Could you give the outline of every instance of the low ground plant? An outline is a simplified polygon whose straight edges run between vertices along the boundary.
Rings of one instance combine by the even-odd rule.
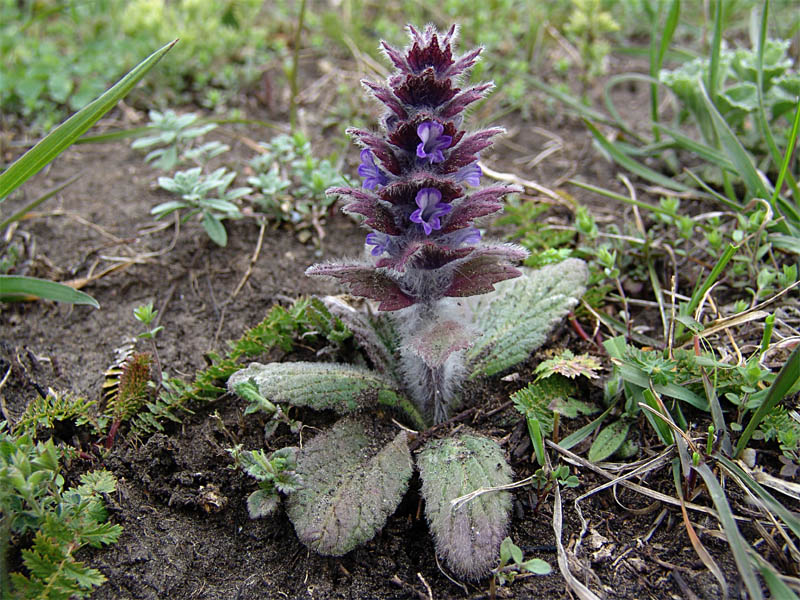
[[[454,27],[443,34],[428,26],[422,33],[410,27],[411,44],[402,52],[384,43],[384,49],[397,70],[385,84],[364,83],[385,106],[382,135],[355,129],[349,132],[361,145],[362,188],[334,187],[328,192],[346,199],[343,211],[363,217],[371,259],[310,266],[306,274],[339,279],[355,294],[377,303],[377,314],[358,310],[341,298],[326,298],[326,307],[347,325],[366,354],[370,368],[334,363],[308,362],[253,364],[230,377],[228,387],[274,418],[281,404],[336,412],[344,417],[298,449],[283,449],[270,456],[231,451],[246,471],[262,483],[247,502],[252,516],[263,516],[277,509],[279,492],[287,495],[287,511],[302,542],[323,555],[341,555],[372,538],[399,505],[415,467],[420,473],[426,513],[439,555],[460,577],[477,578],[487,575],[495,564],[510,517],[510,496],[502,487],[511,483],[511,470],[499,445],[489,438],[470,431],[446,438],[435,434],[461,404],[465,381],[492,375],[526,359],[582,294],[586,273],[583,262],[574,260],[526,274],[512,265],[528,256],[519,246],[483,241],[475,220],[500,211],[500,198],[515,189],[505,184],[479,188],[481,173],[476,157],[502,129],[463,131],[461,112],[491,89],[487,84],[459,88],[462,75],[476,62],[480,49],[458,56],[453,53]],[[359,413],[384,406],[413,428],[396,431],[380,419],[367,419]],[[457,509],[452,504],[482,487],[496,490],[473,498]]]
[[[77,560],[76,555],[81,548],[88,545],[99,547],[117,542],[122,530],[121,526],[108,522],[103,495],[115,492],[116,480],[109,471],[99,470],[84,474],[76,486],[67,487],[59,464],[64,455],[50,439],[45,442],[34,442],[35,422],[28,433],[18,427],[12,431],[4,420],[0,425],[0,588],[3,598],[54,600],[61,598],[85,598],[106,579],[101,573]],[[26,537],[33,542],[21,552],[25,572],[7,573],[6,553],[10,543]]]
[[[318,246],[324,237],[324,223],[336,198],[325,193],[330,187],[346,185],[346,182],[328,159],[318,159],[311,150],[311,143],[301,131],[279,135],[259,145],[264,151],[249,162],[254,174],[246,180],[258,193],[251,198],[257,215],[278,224],[289,224],[297,233],[298,239],[303,243],[313,238]]]

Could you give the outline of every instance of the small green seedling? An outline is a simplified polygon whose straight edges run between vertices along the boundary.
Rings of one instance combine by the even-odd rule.
[[[523,574],[546,575],[550,573],[552,569],[548,563],[541,559],[536,558],[525,560],[521,549],[507,536],[500,545],[500,563],[491,573],[489,596],[494,599],[496,595],[496,585],[502,585],[513,582],[515,578]]]
[[[148,304],[138,306],[134,310],[134,315],[136,319],[142,323],[145,327],[149,328],[152,323],[157,319],[158,311],[153,308],[153,303],[149,302]],[[164,329],[161,325],[148,329],[144,332],[140,333],[137,337],[141,339],[146,339],[150,340],[154,339],[157,333]]]
[[[134,149],[144,149],[161,146],[150,151],[145,157],[146,162],[153,162],[154,166],[163,171],[170,171],[180,162],[189,159],[200,163],[226,151],[230,148],[219,142],[210,142],[197,148],[192,148],[191,144],[196,139],[215,129],[217,125],[213,123],[209,123],[201,125],[196,124],[199,117],[193,113],[179,115],[171,110],[160,112],[153,110],[149,112],[150,119],[149,128],[158,133],[135,140],[130,146]]]
[[[203,174],[201,166],[184,171],[177,171],[173,177],[160,177],[157,182],[161,188],[180,196],[180,200],[169,201],[158,205],[150,211],[158,220],[176,211],[188,209],[182,218],[182,223],[196,215],[202,215],[202,225],[213,242],[222,247],[227,245],[227,233],[222,221],[226,219],[239,219],[242,215],[234,201],[250,193],[253,189],[246,187],[227,189],[238,174],[228,171],[223,167],[209,174]]]

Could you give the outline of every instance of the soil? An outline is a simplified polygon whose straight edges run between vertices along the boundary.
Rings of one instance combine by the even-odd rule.
[[[336,212],[327,219],[322,253],[286,228],[269,228],[254,270],[235,301],[229,298],[249,266],[259,229],[252,219],[228,223],[229,242],[226,248],[215,247],[196,221],[184,224],[176,236],[174,226],[157,227],[149,213],[167,195],[153,184],[160,174],[125,142],[73,146],[4,206],[7,215],[80,170],[83,176],[20,224],[13,239],[27,242],[25,274],[65,281],[88,276],[114,265],[126,265],[84,286],[102,309],[37,302],[0,306],[0,367],[11,372],[1,392],[8,418],[15,420],[30,401],[50,388],[100,400],[105,370],[116,360],[114,351],[142,330],[132,316],[134,307],[152,300],[164,329],[156,338],[164,372],[189,379],[207,364],[203,354],[220,350],[262,319],[273,303],[287,304],[300,295],[339,292],[335,285],[303,276],[304,268],[321,259],[361,253],[364,235],[356,223]],[[118,479],[118,491],[107,499],[112,520],[125,528],[119,543],[107,548],[82,550],[80,558],[100,570],[109,580],[92,594],[93,599],[315,599],[488,598],[489,581],[455,583],[439,565],[420,507],[417,483],[377,537],[341,558],[320,557],[301,545],[283,511],[271,519],[250,520],[244,501],[255,488],[254,481],[233,468],[227,449],[238,442],[251,449],[264,446],[262,421],[243,417],[243,403],[226,395],[206,405],[196,405],[180,424],[166,423],[166,431],[138,441],[126,438],[124,428],[110,452],[94,451],[95,441],[76,431],[59,432],[61,443],[80,446],[92,460],[76,459],[67,464],[67,480],[89,469],[108,468]],[[621,489],[593,495],[580,504],[590,532],[571,568],[578,577],[604,598],[639,599],[720,598],[719,587],[693,551],[678,511]],[[564,176],[578,176],[597,185],[622,191],[613,167],[592,149],[589,135],[578,120],[540,102],[532,102],[527,120],[514,113],[501,119],[510,131],[483,160],[493,168],[561,190]],[[497,590],[497,598],[571,598],[558,569],[552,523],[552,495],[537,507],[529,487],[514,492],[514,517],[510,534],[527,556],[543,558],[554,567],[549,576],[523,577]],[[510,406],[486,417],[529,379],[542,354],[516,369],[517,381],[492,378],[471,396],[482,401],[471,426],[503,443],[519,479],[532,472],[530,443],[518,414]],[[582,528],[572,500],[605,480],[584,469],[573,468],[582,483],[577,489],[564,491],[564,544],[573,549]],[[219,137],[233,148],[221,164],[240,169],[253,152],[241,138],[264,139],[272,133],[226,125]],[[723,568],[737,598],[735,569],[726,544],[710,534],[702,541]],[[631,218],[616,205],[608,206],[575,187],[568,190],[583,203],[591,205],[599,221]],[[597,352],[565,323],[545,347]],[[619,90],[625,106],[647,107],[643,89]],[[671,475],[665,471],[651,475],[647,485],[671,494]],[[556,203],[545,218],[553,222],[569,222],[569,210]],[[130,114],[116,113],[102,127],[130,126]],[[559,148],[533,167],[530,162],[548,141]],[[293,442],[288,431],[270,442],[268,450]],[[333,147],[330,140],[315,140],[314,150],[322,156]],[[356,151],[349,147],[345,169],[354,175]],[[599,399],[599,387],[587,385],[582,390],[589,399]],[[251,117],[275,117],[253,103]],[[307,106],[306,123],[321,119]],[[476,122],[489,115],[489,106],[474,116]],[[19,568],[17,549],[11,557]]]

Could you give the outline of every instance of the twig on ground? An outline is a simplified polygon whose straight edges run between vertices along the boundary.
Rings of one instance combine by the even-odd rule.
[[[230,296],[229,301],[231,301],[235,299],[251,275],[255,265],[259,257],[263,242],[266,226],[266,222],[262,222],[260,226],[259,235],[254,253],[251,258],[246,271],[242,278]]]
[[[0,411],[2,414],[4,419],[7,423],[11,424],[12,422],[7,412],[7,408],[5,402],[5,397],[0,393]],[[0,382],[0,392],[1,392],[7,381],[9,377],[12,370],[12,366],[10,363],[8,369],[3,378]]]
[[[512,173],[503,173],[492,169],[486,165],[482,160],[477,163],[485,175],[497,180],[519,185],[525,188],[533,190],[553,200],[559,204],[564,205],[572,210],[572,205],[561,196],[552,190],[544,186],[533,181],[523,179]]]
[[[420,572],[418,572],[416,576],[420,579],[427,591],[428,597],[429,600],[434,600],[431,588]]]

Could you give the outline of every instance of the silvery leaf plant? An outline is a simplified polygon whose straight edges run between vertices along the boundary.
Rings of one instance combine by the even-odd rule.
[[[327,192],[344,200],[344,212],[361,216],[367,229],[365,259],[316,264],[306,274],[336,278],[368,302],[358,305],[341,297],[324,298],[330,313],[347,325],[366,354],[365,366],[311,362],[252,364],[230,377],[229,389],[249,398],[253,406],[290,406],[332,411],[343,418],[292,452],[292,462],[279,461],[294,483],[286,495],[286,510],[302,543],[324,555],[342,555],[374,537],[403,499],[415,470],[419,473],[426,514],[439,556],[457,575],[471,580],[488,574],[495,562],[510,519],[511,497],[505,490],[482,494],[465,503],[453,501],[478,489],[510,484],[513,474],[498,443],[472,430],[442,438],[446,426],[423,432],[446,421],[459,407],[463,385],[473,378],[492,376],[526,359],[583,294],[587,273],[584,263],[573,259],[531,273],[514,266],[528,255],[521,246],[485,241],[475,221],[502,210],[502,197],[518,189],[505,185],[480,186],[479,155],[503,129],[495,128],[470,132],[463,128],[463,110],[489,93],[492,83],[461,87],[465,72],[479,59],[480,47],[457,57],[453,52],[456,27],[443,34],[429,25],[422,33],[409,25],[411,44],[401,52],[383,42],[383,50],[396,69],[384,84],[364,81],[365,88],[386,107],[380,133],[356,129],[347,131],[361,145],[360,188],[336,187]],[[269,475],[258,492],[258,516],[277,508],[278,502],[264,502],[264,493],[279,494]],[[390,411],[409,427],[401,429],[381,417]],[[254,390],[265,398],[253,401]]]

